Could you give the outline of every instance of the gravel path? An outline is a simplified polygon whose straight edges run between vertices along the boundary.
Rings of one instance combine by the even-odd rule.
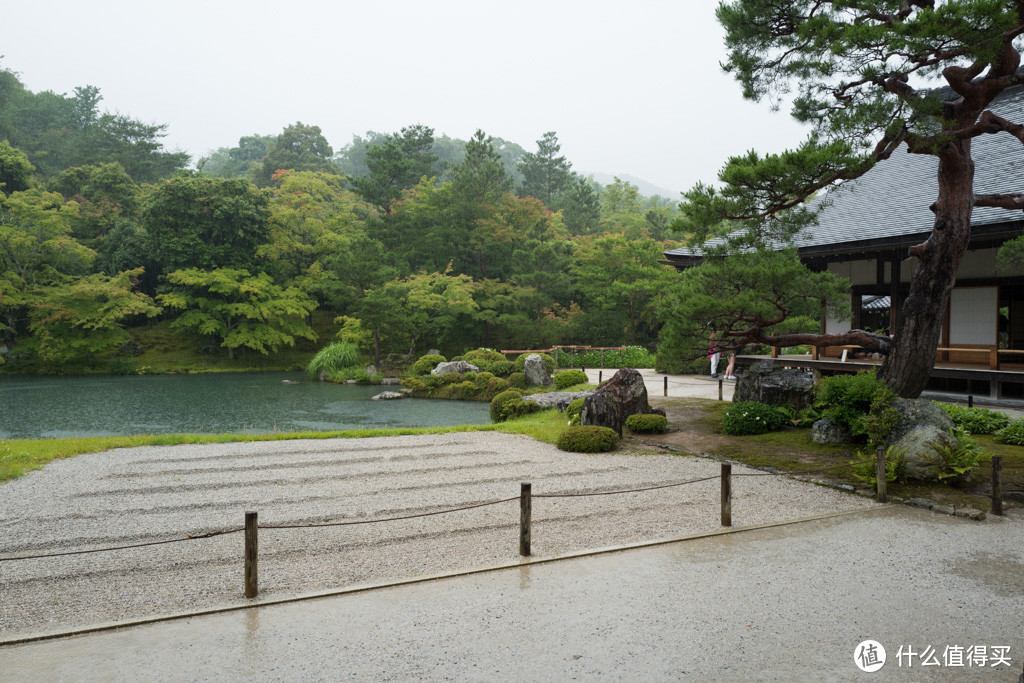
[[[245,510],[258,510],[260,524],[306,524],[410,515],[518,496],[520,481],[532,481],[534,494],[640,488],[718,474],[717,461],[660,454],[572,455],[526,437],[488,432],[343,440],[305,440],[120,449],[63,460],[0,487],[0,558],[149,542],[241,527]],[[0,562],[0,637],[186,610],[242,603],[242,534],[80,556]],[[420,519],[342,527],[260,531],[260,596],[268,598],[517,560],[518,556],[518,503],[508,503]],[[534,500],[533,554],[537,557],[717,529],[720,486],[716,480],[687,486],[624,495]],[[875,505],[862,498],[774,476],[736,477],[733,484],[733,524],[742,526]],[[734,474],[753,471],[734,465]]]

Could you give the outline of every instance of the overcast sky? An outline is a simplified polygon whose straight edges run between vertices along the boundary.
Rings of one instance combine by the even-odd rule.
[[[253,133],[276,134],[295,121],[318,125],[336,150],[369,129],[389,133],[416,122],[435,128],[435,134],[467,139],[477,127],[532,150],[544,131],[556,130],[564,153],[577,171],[631,174],[676,193],[700,180],[713,181],[726,158],[753,148],[766,153],[797,145],[805,133],[784,111],[771,112],[767,104],[743,101],[738,84],[718,66],[725,56],[721,30],[714,18],[715,2],[704,0],[562,1],[499,3],[484,0],[284,2],[216,0],[157,3],[118,0],[15,2],[4,7],[0,65],[18,73],[28,89],[71,93],[75,86],[96,85],[103,96],[102,108],[168,126],[165,145],[199,156]]]

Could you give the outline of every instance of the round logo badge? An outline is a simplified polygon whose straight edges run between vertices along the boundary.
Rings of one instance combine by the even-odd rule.
[[[865,672],[874,672],[882,668],[886,659],[886,653],[884,648],[879,642],[872,640],[865,640],[856,647],[854,654],[854,660],[859,669]]]

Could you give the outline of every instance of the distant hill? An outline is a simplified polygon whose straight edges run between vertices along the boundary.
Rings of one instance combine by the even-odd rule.
[[[583,172],[582,175],[591,177],[596,181],[604,185],[613,183],[615,177],[627,182],[637,187],[640,194],[649,197],[655,195],[674,200],[679,199],[679,192],[666,189],[629,174],[614,174],[602,172]]]

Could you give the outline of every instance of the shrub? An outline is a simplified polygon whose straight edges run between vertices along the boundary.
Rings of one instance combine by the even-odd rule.
[[[1013,445],[1024,445],[1024,418],[1019,418],[1009,422],[1009,424],[1001,429],[996,433],[996,437],[1000,442]]]
[[[515,364],[511,361],[504,360],[502,361],[496,361],[490,364],[488,368],[495,376],[500,377],[507,378],[514,372]]]
[[[434,376],[438,380],[440,384],[445,385],[455,384],[463,381],[463,374],[452,372]]]
[[[497,377],[493,377],[488,380],[485,387],[482,391],[482,398],[491,399],[509,388],[508,382],[504,379]]]
[[[513,372],[508,378],[508,382],[511,387],[521,389],[525,389],[527,386],[525,375],[523,372]]]
[[[505,356],[496,350],[485,348],[478,348],[464,354],[463,359],[476,365],[480,362],[490,363],[507,360]]]
[[[850,462],[853,475],[859,480],[873,487],[876,486],[876,456],[873,451],[865,452],[858,451],[856,459]],[[891,446],[886,450],[885,459],[886,482],[906,481],[906,465],[905,450]]]
[[[439,364],[447,360],[444,356],[429,354],[421,357],[413,364],[412,369],[413,373],[417,375],[427,375]]]
[[[554,359],[550,354],[543,353],[538,354],[544,363],[547,371],[550,374],[554,372],[555,364]],[[522,354],[515,359],[514,363],[515,371],[518,372],[524,372],[525,366],[525,361],[527,357],[535,354]]]
[[[485,385],[492,379],[496,376],[492,372],[483,371],[476,374],[476,380],[478,384]]]
[[[490,416],[493,422],[501,422],[539,410],[539,406],[532,402],[523,401],[523,393],[515,389],[509,389],[496,395],[492,400],[490,406]]]
[[[883,443],[899,416],[891,404],[896,395],[876,377],[872,370],[851,375],[847,374],[821,378],[817,388],[815,407],[821,411],[821,416],[847,427],[854,436],[866,437],[871,443]]]
[[[666,417],[656,414],[635,414],[629,416],[626,420],[626,426],[631,432],[640,434],[653,433],[663,433],[667,427],[667,421]]]
[[[473,382],[477,379],[478,373],[471,371],[462,374],[463,380]]]
[[[943,403],[936,401],[935,403],[946,412],[953,421],[955,426],[965,431],[969,434],[991,434],[1004,428],[1012,422],[1009,417],[1003,413],[982,408],[968,407],[953,404]]]
[[[359,360],[358,348],[349,342],[337,342],[329,345],[320,350],[307,366],[307,372],[310,377],[319,377],[321,373],[330,374],[357,365]]]
[[[947,445],[935,443],[931,444],[935,454],[922,455],[936,474],[940,481],[949,480],[954,484],[963,483],[969,480],[980,465],[980,461],[983,451],[980,446],[963,431],[954,429],[953,435],[957,441],[956,445]]]
[[[822,416],[813,408],[806,408],[798,411],[793,406],[776,406],[776,410],[782,418],[782,424],[786,424],[800,428],[809,428]]]
[[[579,424],[580,415],[585,399],[583,398],[578,398],[573,400],[568,404],[565,412],[571,426],[572,425]]]
[[[554,374],[553,381],[557,388],[563,390],[569,387],[577,384],[586,383],[588,380],[586,373],[582,370],[570,369],[560,371]]]
[[[747,401],[731,404],[724,412],[722,425],[724,433],[732,435],[749,435],[766,433],[781,426],[783,418],[775,408],[759,402]]]
[[[616,446],[619,438],[617,433],[610,428],[593,425],[582,426],[576,425],[567,427],[558,437],[556,445],[561,450],[571,452],[590,453],[612,451]]]
[[[460,400],[471,400],[477,397],[478,387],[472,381],[464,381],[462,382],[451,386],[451,390],[453,394],[453,398]]]
[[[410,390],[414,393],[428,393],[428,386],[420,379],[416,377],[409,376],[403,378],[401,382],[402,386]]]

